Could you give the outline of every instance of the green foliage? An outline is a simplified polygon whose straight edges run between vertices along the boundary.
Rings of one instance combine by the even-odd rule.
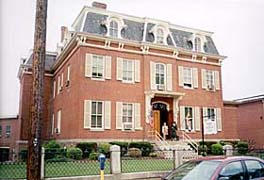
[[[61,148],[61,145],[54,140],[52,140],[48,142],[43,145],[44,148],[47,149],[53,148],[54,150],[56,148],[57,149]]]
[[[249,146],[247,142],[239,141],[241,142],[238,142],[236,146],[237,148],[238,153],[242,155],[245,155],[248,151],[248,146]]]
[[[77,144],[76,147],[81,149],[83,153],[83,158],[88,158],[90,153],[93,152],[95,152],[97,149],[97,143],[95,142],[81,142]]]
[[[68,148],[67,151],[67,158],[69,158],[78,160],[82,159],[82,154],[83,156],[82,151],[80,148]]]
[[[223,147],[220,143],[216,143],[217,144],[213,144],[211,147],[211,151],[213,155],[222,155],[223,153]]]
[[[58,158],[60,157],[55,157],[57,158],[49,159],[45,162],[70,162],[74,160],[69,158],[64,157]]]
[[[56,158],[62,158],[66,157],[66,149],[60,148],[49,148],[45,149],[45,160]]]
[[[19,155],[19,159],[22,161],[27,161],[28,151],[27,149],[22,149],[21,151],[20,149]]]
[[[142,152],[142,156],[149,156],[150,152],[154,151],[153,150],[153,147],[151,143],[147,142],[132,142],[129,144],[129,148],[137,148],[141,150]]]
[[[128,156],[131,157],[141,157],[142,155],[142,151],[138,148],[129,148],[128,151]]]
[[[157,157],[159,155],[157,153],[153,152],[152,152],[148,155],[151,157]]]
[[[108,159],[110,156],[110,148],[111,144],[107,143],[102,143],[100,144],[99,144],[98,148],[98,152],[101,153],[103,153]]]
[[[99,153],[95,152],[93,152],[89,154],[89,159],[92,160],[97,160],[99,155]]]
[[[199,145],[198,150],[198,154],[204,156],[206,156],[208,151],[207,145]]]

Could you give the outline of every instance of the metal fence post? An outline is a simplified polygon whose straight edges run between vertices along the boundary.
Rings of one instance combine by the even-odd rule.
[[[41,179],[44,179],[45,175],[44,177],[44,172],[45,164],[44,166],[45,160],[44,162],[45,158],[45,149],[46,148],[42,147],[41,154]]]
[[[177,168],[176,167],[176,151],[177,150],[173,149],[173,169]]]

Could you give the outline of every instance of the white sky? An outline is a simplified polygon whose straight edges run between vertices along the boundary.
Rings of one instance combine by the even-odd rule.
[[[213,39],[220,54],[229,57],[223,62],[222,71],[223,93],[225,100],[233,99],[261,94],[264,94],[264,80],[262,80],[264,41],[263,35],[264,29],[264,17],[263,13],[264,5],[264,1],[260,0],[111,0],[99,0],[108,4],[107,9],[113,11],[141,17],[148,17],[168,21],[174,24],[201,29],[214,32]],[[21,56],[26,56],[33,45],[35,13],[35,0],[0,0],[0,116],[14,115],[18,114],[19,94],[19,82],[17,75]],[[60,39],[60,28],[63,24],[69,27],[84,5],[91,6],[92,0],[49,0],[48,4],[47,35],[47,50],[54,51],[56,48],[56,44]]]

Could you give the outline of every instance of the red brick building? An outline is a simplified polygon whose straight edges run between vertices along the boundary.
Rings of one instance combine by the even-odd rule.
[[[207,31],[179,26],[163,21],[150,18],[141,18],[109,11],[105,9],[107,5],[94,4],[95,7],[84,7],[73,23],[71,32],[66,27],[62,27],[61,41],[58,45],[57,53],[47,53],[45,69],[44,120],[42,131],[44,140],[53,139],[66,143],[73,143],[82,141],[149,140],[150,131],[162,134],[162,126],[165,122],[170,128],[174,121],[177,125],[179,132],[195,140],[201,140],[201,129],[203,124],[207,140],[239,140],[237,106],[232,104],[224,104],[222,99],[221,64],[225,57],[219,54],[212,39],[212,33]],[[21,65],[19,72],[19,77],[21,85],[19,119],[19,140],[17,144],[26,145],[30,115],[30,105],[31,99],[30,95],[32,84],[32,57],[30,56]],[[170,132],[168,138],[172,137]]]
[[[241,140],[245,140],[249,142],[252,147],[257,148],[264,148],[264,119],[263,121],[264,113],[264,95],[261,95],[257,96],[249,97],[245,98],[236,100],[232,102],[225,102],[225,107],[229,106],[233,106],[233,112],[229,112],[229,115],[233,116],[231,117],[225,117],[227,122],[229,120],[236,122],[238,136]]]

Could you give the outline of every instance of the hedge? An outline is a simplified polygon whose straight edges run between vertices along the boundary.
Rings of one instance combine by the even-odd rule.
[[[97,143],[95,142],[81,142],[77,144],[76,147],[76,148],[80,148],[82,150],[83,154],[83,156],[82,154],[83,158],[88,158],[91,152],[96,152],[97,150]]]

